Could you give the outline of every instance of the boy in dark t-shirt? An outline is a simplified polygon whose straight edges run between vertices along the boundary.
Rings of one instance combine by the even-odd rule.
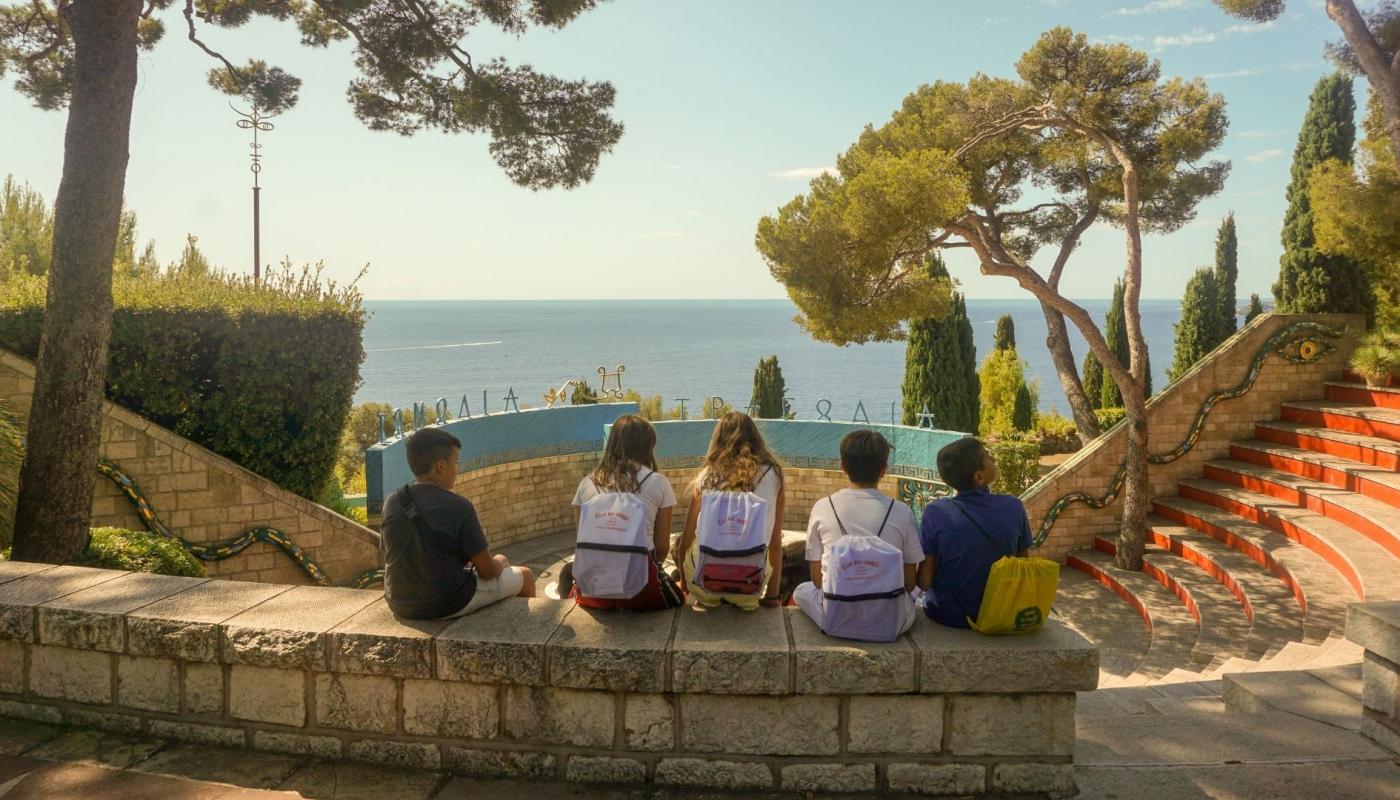
[[[924,611],[930,618],[948,627],[969,628],[968,617],[977,618],[991,565],[1006,555],[1026,556],[1032,542],[1026,510],[1019,497],[990,493],[988,486],[997,479],[997,464],[980,440],[970,437],[948,444],[938,453],[937,464],[941,479],[958,492],[955,497],[939,499],[929,504],[922,515],[919,537],[926,558],[919,568],[918,584],[924,591]]]
[[[460,452],[460,440],[438,428],[424,428],[414,432],[407,440],[407,459],[416,481],[392,493],[384,502],[380,541],[385,563],[385,594],[389,607],[397,616],[413,619],[435,619],[462,616],[503,599],[516,596],[534,597],[535,579],[529,568],[511,566],[504,556],[492,554],[472,503],[453,492]]]

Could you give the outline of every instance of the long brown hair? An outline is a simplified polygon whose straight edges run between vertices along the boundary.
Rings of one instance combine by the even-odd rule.
[[[764,441],[754,421],[747,414],[731,410],[718,421],[702,466],[703,481],[697,487],[703,490],[730,491],[751,491],[755,489],[766,468],[776,472],[781,480],[781,466]]]
[[[612,425],[605,447],[602,460],[590,476],[597,488],[626,492],[636,492],[640,487],[638,473],[641,465],[655,471],[657,467],[654,454],[656,435],[653,426],[641,416],[626,414],[616,419]]]

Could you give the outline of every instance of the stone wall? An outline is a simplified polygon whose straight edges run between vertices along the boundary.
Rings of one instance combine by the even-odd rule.
[[[919,619],[911,633],[888,645],[828,639],[797,609],[685,609],[647,614],[594,613],[560,601],[512,599],[456,621],[400,622],[389,613],[379,592],[212,581],[22,563],[0,563],[0,715],[184,739],[215,745],[446,770],[464,774],[752,790],[913,792],[959,796],[1006,792],[1073,793],[1075,692],[1096,687],[1098,653],[1077,634],[1053,621],[1032,637],[984,637]]]
[[[104,401],[100,455],[114,462],[134,478],[164,524],[191,542],[206,543],[228,539],[256,526],[280,528],[322,565],[333,583],[380,565],[377,533],[289,491],[113,403]],[[231,559],[203,564],[210,575],[238,580],[287,583],[312,582],[289,557],[273,545],[258,542]],[[0,400],[23,418],[29,414],[35,369],[29,361],[0,348]],[[92,525],[145,529],[130,503],[107,478],[98,477],[92,508]]]
[[[1293,363],[1270,353],[1251,391],[1239,398],[1220,402],[1209,416],[1205,428],[1194,448],[1177,460],[1148,468],[1152,495],[1175,495],[1178,480],[1200,476],[1203,462],[1226,457],[1231,440],[1252,438],[1255,422],[1279,418],[1282,402],[1323,398],[1325,380],[1337,380],[1364,330],[1364,318],[1352,315],[1297,315],[1265,314],[1255,319],[1174,383],[1157,393],[1149,402],[1149,453],[1171,452],[1184,440],[1204,400],[1215,391],[1236,387],[1247,375],[1253,358],[1271,336],[1293,322],[1310,321],[1349,330],[1341,339],[1317,338],[1335,348],[1313,364]],[[1060,498],[1078,490],[1097,497],[1105,494],[1125,453],[1125,427],[1121,425],[1092,441],[1071,459],[1041,479],[1023,495],[1034,532],[1049,509]],[[1095,537],[1117,530],[1122,497],[1098,511],[1078,502],[1062,513],[1037,554],[1063,561],[1068,551],[1092,547]]]
[[[1348,609],[1346,637],[1365,648],[1362,676],[1363,684],[1361,733],[1395,754],[1400,754],[1400,601],[1353,603]]]
[[[593,452],[520,461],[466,472],[458,476],[454,491],[472,500],[493,549],[537,537],[573,531],[575,526],[571,502],[580,480],[596,467],[602,453]],[[831,470],[789,467],[784,469],[787,490],[783,527],[790,530],[805,530],[812,506],[818,500],[848,485],[844,474]],[[673,529],[678,532],[682,529],[690,500],[689,487],[698,471],[695,467],[668,467],[663,463],[661,472],[671,483],[678,501],[673,518]],[[898,479],[888,476],[880,487],[893,497]]]

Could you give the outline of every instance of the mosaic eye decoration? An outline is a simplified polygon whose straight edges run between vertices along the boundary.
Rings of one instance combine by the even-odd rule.
[[[1310,336],[1303,336],[1290,341],[1286,341],[1275,350],[1276,354],[1292,363],[1303,364],[1314,363],[1336,349],[1333,345]]]

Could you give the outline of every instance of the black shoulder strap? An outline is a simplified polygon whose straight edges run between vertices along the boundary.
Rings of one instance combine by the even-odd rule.
[[[834,496],[828,496],[828,502],[843,536],[848,534],[847,533],[836,509],[834,502]]]
[[[405,515],[415,526],[421,535],[428,536],[432,531],[421,511],[417,505],[409,484],[405,484],[401,490],[404,499],[401,505]]]
[[[1004,552],[993,537],[969,514],[958,504],[955,498],[948,498],[948,502],[961,513],[963,517],[973,524],[973,525],[993,546],[996,551],[1004,556],[1011,556],[1015,552],[1009,553]]]
[[[875,534],[876,538],[879,538],[885,527],[892,512],[895,501],[891,500],[888,506],[885,514],[880,525]]]
[[[656,470],[650,470],[648,474],[639,481],[637,485],[637,490],[639,493],[642,487],[648,479],[656,474]]]

